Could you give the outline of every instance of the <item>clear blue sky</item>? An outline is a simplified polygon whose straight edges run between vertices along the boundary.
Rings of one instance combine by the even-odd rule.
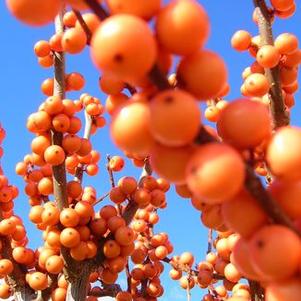
[[[0,121],[8,133],[4,143],[5,155],[1,163],[11,182],[20,188],[20,197],[15,201],[16,212],[25,220],[29,235],[31,239],[30,246],[37,247],[40,241],[40,235],[27,220],[29,208],[26,196],[23,193],[24,182],[14,174],[15,165],[30,149],[30,143],[33,136],[26,131],[25,124],[28,115],[36,110],[39,105],[45,98],[40,91],[40,84],[46,78],[52,76],[52,70],[40,68],[33,53],[33,44],[40,39],[47,39],[53,34],[53,26],[38,28],[28,27],[20,23],[10,16],[5,6],[5,1],[0,1],[0,18],[1,22],[0,33],[1,38],[0,83],[1,88],[0,103]],[[233,33],[239,29],[245,29],[256,35],[257,29],[251,18],[253,9],[252,0],[202,0],[201,2],[207,10],[210,17],[212,29],[211,35],[206,47],[218,52],[225,60],[228,66],[230,76],[231,92],[227,99],[233,99],[240,96],[239,91],[242,82],[241,75],[242,70],[250,64],[251,58],[247,53],[238,53],[231,49],[229,41]],[[175,255],[187,250],[193,251],[199,261],[204,258],[207,245],[207,231],[200,223],[199,213],[193,209],[188,200],[180,199],[172,190],[168,195],[168,208],[160,213],[161,221],[156,230],[168,232],[175,247]],[[87,81],[84,91],[100,98],[104,104],[105,97],[98,88],[98,73],[90,61],[88,49],[81,55],[67,57],[67,72],[77,71],[83,73]],[[100,164],[101,172],[97,177],[84,179],[86,184],[93,184],[99,191],[99,195],[108,190],[108,177],[104,169],[106,154],[119,154],[118,150],[109,142],[108,129],[104,128],[93,139],[94,148],[100,151],[103,156]],[[276,20],[274,27],[275,34],[286,32],[293,32],[301,39],[301,9],[298,7],[298,13],[292,18],[288,20]],[[178,289],[176,284],[168,280],[167,292],[164,300],[185,298],[185,293]],[[296,97],[296,105],[292,114],[292,124],[299,124],[300,107],[299,102],[300,92]],[[127,161],[126,174],[133,175],[139,175],[139,170],[133,167]],[[193,300],[202,294],[199,289],[194,289]],[[69,98],[77,98],[80,94],[68,94]]]

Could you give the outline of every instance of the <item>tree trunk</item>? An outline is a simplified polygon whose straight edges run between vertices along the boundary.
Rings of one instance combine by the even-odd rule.
[[[67,292],[66,301],[85,301],[87,296],[88,282],[89,277],[90,273],[85,269],[81,274],[79,278],[75,279],[69,280],[70,281]]]
[[[26,287],[22,287],[24,288],[16,288],[14,292],[14,300],[17,301],[27,301],[35,299],[34,298],[33,293],[34,292]]]

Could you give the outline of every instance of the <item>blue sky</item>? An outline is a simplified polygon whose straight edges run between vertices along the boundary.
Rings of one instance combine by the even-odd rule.
[[[5,6],[5,1],[0,1],[0,18],[1,22],[0,33],[1,39],[0,84],[1,88],[0,105],[0,121],[7,132],[7,137],[4,142],[5,155],[1,163],[11,182],[20,188],[20,195],[15,203],[16,213],[22,216],[25,221],[31,241],[29,246],[38,247],[40,240],[40,235],[27,220],[29,208],[26,196],[23,193],[24,182],[14,174],[15,165],[30,149],[30,143],[33,136],[27,132],[25,127],[27,116],[36,110],[45,97],[40,91],[40,84],[46,78],[52,76],[52,69],[41,69],[38,64],[33,52],[33,46],[38,39],[49,39],[53,32],[53,26],[38,28],[29,27],[20,23],[10,16]],[[252,61],[248,53],[238,53],[231,49],[229,42],[233,33],[239,29],[245,29],[256,35],[258,30],[252,21],[253,1],[249,0],[205,0],[199,1],[207,9],[211,22],[211,35],[206,47],[218,52],[225,60],[229,70],[231,91],[227,99],[231,100],[240,96],[241,72]],[[172,189],[168,196],[168,208],[160,212],[161,222],[156,228],[157,231],[167,231],[175,247],[175,255],[187,250],[193,251],[199,261],[204,258],[207,242],[207,230],[201,225],[199,213],[193,209],[188,200],[180,199]],[[75,71],[83,73],[87,81],[84,91],[100,98],[104,104],[105,97],[98,88],[98,72],[91,63],[88,48],[83,54],[74,56],[67,56],[67,72]],[[108,190],[109,186],[108,176],[104,169],[106,154],[121,154],[109,141],[108,131],[107,127],[98,132],[92,139],[95,149],[100,150],[102,157],[100,164],[101,171],[97,177],[85,178],[85,183],[95,185],[101,195]],[[292,32],[301,38],[301,9],[295,16],[287,20],[276,20],[274,27],[275,35],[284,32]],[[185,298],[185,292],[180,290],[165,274],[163,278],[167,280],[167,292],[164,300]],[[300,124],[299,120],[300,108],[298,101],[300,94],[296,93],[296,106],[292,113],[292,123],[296,125]],[[127,162],[125,174],[138,176],[139,170]],[[193,300],[201,294],[200,290],[194,289]],[[81,93],[71,94],[67,97],[76,99]],[[121,177],[125,173],[120,173],[115,178]]]

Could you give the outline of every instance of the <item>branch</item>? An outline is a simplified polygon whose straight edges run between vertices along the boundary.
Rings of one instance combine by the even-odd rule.
[[[277,224],[281,224],[291,229],[295,232],[301,237],[301,234],[296,228],[288,216],[283,212],[281,208],[278,204],[268,193],[262,184],[260,180],[254,173],[253,168],[246,164],[246,175],[245,186],[249,193],[255,198],[262,208],[273,222]]]
[[[210,229],[208,231],[208,241],[207,254],[211,252],[212,251],[213,239],[213,231],[214,230]]]
[[[104,20],[109,16],[108,12],[106,12],[104,8],[95,0],[84,0],[86,3],[90,8],[102,22]]]
[[[71,257],[68,249],[61,247],[61,254],[65,263],[64,272],[69,283],[68,293],[68,297],[70,301],[77,298],[79,293],[81,294],[84,299],[86,292],[83,287],[87,287],[89,272],[92,266],[88,263],[83,264],[76,261]],[[66,176],[65,161],[62,165],[52,167],[54,184],[54,195],[59,209],[69,208],[66,185]],[[54,94],[64,98],[65,96],[65,57],[63,52],[55,52],[55,60],[54,65],[55,77]],[[63,8],[59,15],[56,17],[55,24],[56,33],[60,33],[64,31],[63,20],[63,15],[64,11]],[[62,145],[63,134],[52,130],[52,143],[58,145]]]
[[[98,199],[93,205],[94,206],[100,203],[109,196],[110,192],[107,193]]]
[[[111,284],[113,285],[104,285],[103,289],[99,290],[100,291],[95,291],[91,290],[89,294],[89,296],[100,297],[106,297],[106,296],[114,298],[118,293],[122,291],[120,285],[116,284]]]
[[[131,290],[131,277],[129,267],[129,260],[127,260],[127,263],[125,269],[127,280],[127,291],[130,292]]]
[[[250,287],[251,299],[253,301],[263,301],[264,299],[264,290],[260,285],[258,282],[252,280],[248,280],[249,286]]]
[[[269,93],[271,101],[271,110],[273,118],[274,127],[277,128],[283,126],[288,125],[290,121],[288,114],[286,111],[282,93],[280,77],[279,66],[269,69],[265,67],[265,74],[270,84],[270,89]],[[271,13],[264,0],[253,0],[256,9],[256,13],[258,17],[258,23],[261,40],[261,45],[274,45],[274,41],[273,36],[271,22]]]
[[[74,14],[76,15],[77,19],[79,22],[86,35],[87,39],[87,45],[90,45],[92,36],[92,34],[89,28],[83,18],[81,13],[80,12],[80,11],[73,9]]]
[[[245,166],[246,173],[246,177],[244,185],[248,192],[252,195],[272,221],[277,224],[281,224],[291,229],[301,237],[301,234],[294,225],[290,219],[281,209],[278,204],[270,195],[262,184],[259,178],[256,176],[252,167],[246,163]],[[197,141],[218,142],[214,137],[210,135],[204,127],[203,127],[199,135],[201,136],[197,138]]]
[[[116,186],[115,183],[113,172],[110,168],[109,165],[111,158],[111,156],[109,155],[107,155],[107,163],[106,167],[109,175],[111,187],[114,188]]]
[[[169,83],[165,75],[162,73],[157,64],[155,64],[148,74],[149,80],[160,90],[172,89],[172,87]]]
[[[85,109],[85,127],[83,139],[90,139],[92,127],[93,121],[92,117],[88,114],[87,113]],[[80,183],[82,182],[83,174],[85,165],[80,163],[76,169],[74,179]]]
[[[52,167],[53,172],[54,192],[54,196],[57,203],[59,209],[61,210],[69,206],[68,202],[66,184],[66,176],[65,161],[63,163],[57,166]],[[65,96],[65,56],[63,52],[54,52],[54,88],[54,95],[58,95],[63,99]],[[63,33],[64,31],[63,18],[64,10],[62,9],[61,13],[56,17],[55,22],[55,27],[56,33]],[[52,144],[61,146],[62,144],[63,134],[52,130]]]

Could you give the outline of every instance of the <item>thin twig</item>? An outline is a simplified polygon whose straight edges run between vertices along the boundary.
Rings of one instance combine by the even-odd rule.
[[[111,157],[108,153],[107,158],[107,163],[106,167],[108,172],[111,186],[113,189],[116,186],[115,183],[114,175],[112,170],[109,166],[109,165],[111,158]]]
[[[94,206],[100,203],[104,200],[109,196],[110,192],[107,193],[98,199],[93,205]]]
[[[88,114],[87,113],[85,109],[85,127],[83,139],[90,139],[92,127],[93,121],[92,117]],[[85,165],[81,163],[77,166],[74,178],[74,180],[79,182],[80,183],[82,182],[83,174],[85,166]]]
[[[109,15],[103,7],[95,0],[84,0],[86,3],[90,8],[96,15],[101,21],[105,20]]]
[[[190,285],[189,284],[190,280],[189,277],[187,278],[188,282],[186,290],[187,301],[190,301],[191,299]]]
[[[273,118],[274,127],[276,128],[287,125],[290,123],[288,112],[286,110],[281,87],[280,75],[279,66],[270,69],[265,67],[265,74],[270,84],[270,89],[269,93],[271,101],[271,110]],[[258,24],[261,40],[261,45],[274,45],[273,32],[272,33],[271,18],[272,16],[270,11],[266,4],[265,0],[253,0],[256,9],[256,13],[258,18]]]
[[[92,36],[92,34],[88,26],[83,18],[81,13],[80,12],[80,11],[73,9],[74,14],[76,15],[77,19],[79,22],[86,35],[87,39],[87,45],[90,45]]]
[[[210,229],[208,231],[208,243],[207,254],[211,252],[212,251],[213,237],[213,231],[214,230]]]
[[[125,269],[127,280],[127,291],[130,292],[131,290],[131,277],[129,267],[129,262],[127,259],[127,263]]]

